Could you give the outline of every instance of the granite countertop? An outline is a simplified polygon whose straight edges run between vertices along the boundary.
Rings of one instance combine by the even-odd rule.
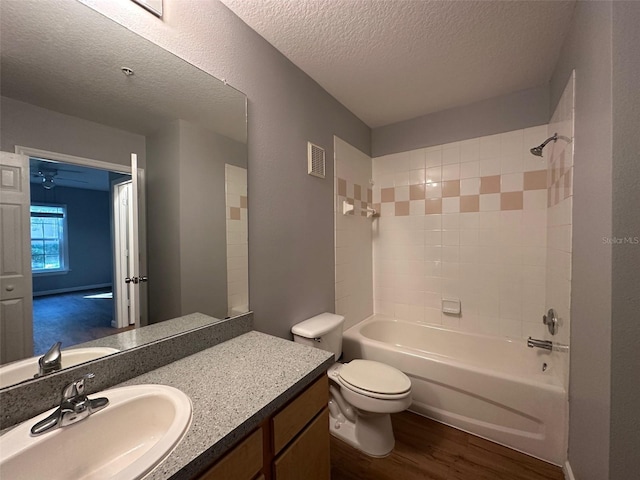
[[[191,479],[205,467],[220,457],[232,446],[257,427],[270,415],[300,392],[334,362],[331,352],[310,348],[287,340],[252,331],[137,377],[113,387],[141,384],[161,384],[176,387],[189,396],[193,405],[193,420],[185,436],[175,449],[146,479],[150,480],[169,479]]]

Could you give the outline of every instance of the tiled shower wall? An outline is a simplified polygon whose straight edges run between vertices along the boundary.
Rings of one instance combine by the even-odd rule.
[[[552,337],[547,331],[544,338],[565,344],[569,344],[570,318],[572,218],[573,192],[574,110],[575,71],[567,84],[549,125],[548,136],[558,133],[559,140],[547,146],[548,170],[548,193],[547,203],[548,209],[547,236],[546,309],[553,308],[560,318],[560,327],[557,334]]]
[[[247,188],[247,169],[225,163],[226,214],[227,270],[227,299],[228,315],[232,316],[248,311],[248,229]]]
[[[355,324],[373,314],[372,229],[373,218],[367,216],[367,209],[372,203],[372,190],[370,182],[372,177],[372,165],[370,157],[338,138],[334,137],[335,166],[334,170],[335,242],[335,287],[336,291],[335,312],[345,316],[345,329]],[[343,206],[345,202],[354,209],[350,212],[343,215]]]
[[[530,154],[529,149],[547,139],[547,125],[380,157],[373,158],[373,207],[381,213],[373,225],[374,283],[374,311],[397,318],[430,323],[461,330],[517,338],[543,334],[541,316],[545,309],[547,238],[547,169],[545,160]],[[442,298],[461,299],[461,315],[450,315],[441,313]]]

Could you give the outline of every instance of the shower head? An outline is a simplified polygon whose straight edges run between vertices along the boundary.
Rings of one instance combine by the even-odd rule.
[[[543,148],[551,141],[553,140],[554,142],[558,140],[558,136],[555,132],[554,135],[543,142],[541,145],[531,148],[530,151],[533,155],[542,157]]]

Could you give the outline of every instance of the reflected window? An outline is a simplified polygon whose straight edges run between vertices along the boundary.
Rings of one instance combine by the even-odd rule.
[[[31,218],[31,246],[32,270],[34,274],[52,272],[68,272],[68,263],[66,243],[67,236],[66,205],[51,205],[35,204],[30,206]]]

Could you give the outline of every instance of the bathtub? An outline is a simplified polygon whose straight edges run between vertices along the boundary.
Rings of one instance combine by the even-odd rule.
[[[379,361],[398,368],[410,377],[412,384],[413,402],[409,410],[557,465],[563,465],[566,459],[567,394],[563,384],[562,373],[556,365],[558,353],[527,348],[525,340],[513,340],[449,330],[439,327],[399,320],[379,315],[374,315],[345,331],[343,339],[343,357],[345,361],[360,358]],[[548,364],[543,372],[543,363]]]

